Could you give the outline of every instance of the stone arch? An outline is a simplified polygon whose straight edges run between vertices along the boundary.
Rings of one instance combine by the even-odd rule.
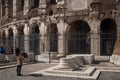
[[[30,51],[34,52],[36,54],[40,54],[40,49],[39,51],[40,47],[40,44],[39,46],[40,42],[40,34],[39,25],[38,25],[35,23],[33,23],[30,28],[30,36],[29,41],[30,39],[30,45],[29,43],[30,47],[29,46],[30,50]]]
[[[32,23],[34,24],[31,24],[30,30],[30,34],[34,34],[32,33],[36,34],[35,33],[39,34],[40,33],[39,29],[39,25],[36,23]]]
[[[71,23],[70,24],[67,28],[66,35],[66,44],[67,48],[66,46],[67,50],[66,48],[67,54],[69,53],[70,54],[90,54],[90,34],[89,36],[90,32],[89,34],[90,30],[90,27],[86,21],[82,20],[79,20],[75,21]]]
[[[24,26],[25,25],[21,25],[17,27],[18,33],[18,35],[24,35],[24,30],[23,32]]]
[[[49,43],[48,41],[49,45],[49,51],[52,52],[57,52],[58,50],[58,34],[57,36],[58,31],[57,24],[56,23],[52,23],[48,26],[47,31],[47,32]]]
[[[32,9],[40,7],[39,6],[39,1],[41,0],[33,0],[33,2],[31,8]]]
[[[113,19],[109,18],[105,18],[107,19],[102,20],[100,26],[100,32],[101,30],[100,35],[100,45],[101,43],[100,48],[100,55],[108,55],[109,56],[113,54],[113,51],[114,47],[117,37],[117,27],[116,23]]]

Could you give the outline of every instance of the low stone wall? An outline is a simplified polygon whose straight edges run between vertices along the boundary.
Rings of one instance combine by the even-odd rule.
[[[29,63],[29,62],[33,62],[34,60],[34,53],[26,53],[28,54],[28,58],[24,58],[24,62]]]
[[[92,54],[75,54],[73,55],[69,55],[65,58],[60,58],[60,62],[58,66],[56,67],[59,69],[77,69],[81,66],[85,64],[92,64],[94,60],[94,55]]]
[[[110,58],[110,62],[117,65],[120,65],[120,55],[112,55]]]
[[[28,54],[28,58],[24,58],[24,62],[29,62],[34,61],[34,54],[32,53],[26,53]],[[9,61],[10,62],[14,62],[18,59],[17,58],[15,54],[7,54],[9,55],[5,55],[8,57]],[[0,54],[0,56],[1,56],[1,55]]]
[[[17,60],[17,58],[15,54],[11,54],[7,55],[7,56],[10,62],[13,62]]]
[[[35,58],[36,61],[45,62],[49,62],[49,60],[50,60],[56,59],[57,55],[57,52],[44,52],[39,55],[36,55]]]
[[[94,58],[95,61],[106,62],[104,61],[109,62],[110,60],[110,56],[101,56],[95,55]]]
[[[84,60],[80,60],[82,64],[92,64],[94,60],[94,54],[75,54],[73,55],[68,55],[67,57],[82,57],[83,59]],[[78,58],[80,59],[82,58]]]

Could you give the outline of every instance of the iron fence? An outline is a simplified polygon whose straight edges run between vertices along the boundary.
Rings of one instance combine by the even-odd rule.
[[[65,55],[74,54],[97,54],[95,53],[102,55],[111,55],[113,52],[116,40],[117,40],[117,34],[115,33],[84,33],[65,33],[60,35],[56,34],[45,34],[47,35],[32,34],[28,36],[29,35],[23,35],[7,37],[2,37],[0,41],[1,44],[5,49],[8,54],[12,53],[12,49],[13,51],[14,47],[18,47],[22,50],[21,51],[27,52],[31,52],[35,53],[35,55],[41,54],[43,52],[55,52],[59,53],[59,52],[63,47],[63,51]]]

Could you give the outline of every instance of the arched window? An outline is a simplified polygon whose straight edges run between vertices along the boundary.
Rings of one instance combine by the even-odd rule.
[[[52,5],[55,4],[57,4],[57,0],[47,0],[48,3]]]
[[[31,9],[35,8],[38,8],[39,6],[39,0],[34,0],[33,3],[33,7],[32,5]]]
[[[0,1],[2,2],[2,16],[6,15],[5,14],[5,0]]]
[[[21,11],[25,10],[24,9],[24,0],[21,0]]]

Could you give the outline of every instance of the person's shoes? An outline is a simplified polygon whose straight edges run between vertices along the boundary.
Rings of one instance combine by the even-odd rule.
[[[17,74],[17,76],[24,76],[21,74]]]

